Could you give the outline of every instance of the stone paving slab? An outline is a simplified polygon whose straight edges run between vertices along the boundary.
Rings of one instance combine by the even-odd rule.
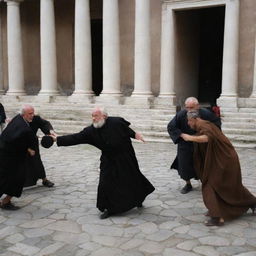
[[[37,186],[25,189],[21,198],[12,201],[23,208],[15,212],[0,210],[0,256],[88,256],[145,256],[201,256],[256,256],[256,217],[249,212],[238,219],[227,223],[222,227],[207,227],[203,225],[205,208],[202,200],[200,183],[192,180],[194,190],[186,195],[182,195],[179,191],[184,184],[180,179],[176,171],[168,169],[176,153],[176,147],[170,143],[134,143],[134,145],[141,170],[154,185],[156,189],[145,201],[142,209],[135,208],[126,213],[103,220],[99,219],[100,214],[96,207],[97,183],[98,185],[100,151],[88,145],[58,148],[55,144],[51,149],[41,149],[41,153],[49,178],[55,182],[55,188],[44,188],[39,181]],[[255,170],[256,162],[255,157],[256,149],[241,149],[237,148],[242,168],[243,182],[250,191],[256,195],[256,174]]]

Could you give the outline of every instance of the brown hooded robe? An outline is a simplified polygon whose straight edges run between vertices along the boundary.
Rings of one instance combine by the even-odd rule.
[[[252,206],[256,205],[256,197],[254,196],[243,186],[242,181],[241,170],[238,156],[233,146],[226,136],[213,124],[207,121],[201,120],[197,120],[196,129],[199,135],[208,135],[208,143],[195,143],[194,160],[195,168],[202,183],[202,193],[204,202],[209,211],[209,215],[212,217],[222,217],[226,220],[230,220],[239,216],[246,212]]]

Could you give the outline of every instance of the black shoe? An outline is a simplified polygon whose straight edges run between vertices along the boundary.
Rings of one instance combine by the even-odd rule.
[[[53,187],[54,185],[54,183],[48,180],[46,180],[42,182],[43,186],[49,187]]]
[[[181,190],[180,192],[183,194],[185,194],[191,191],[193,190],[191,189],[193,189],[191,184],[186,184]]]
[[[20,209],[20,207],[16,206],[15,205],[11,203],[11,201],[9,201],[9,202],[4,204],[0,204],[0,208],[6,210],[11,210],[12,211]]]
[[[109,210],[104,210],[104,212],[100,215],[100,219],[105,219],[111,216],[111,214],[107,211]]]

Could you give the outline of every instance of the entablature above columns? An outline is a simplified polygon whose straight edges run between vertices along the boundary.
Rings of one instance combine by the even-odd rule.
[[[238,2],[241,0],[164,0],[163,3],[163,7],[164,5],[167,9],[168,8],[175,10],[183,10],[197,8],[209,7],[216,6],[222,6],[227,4],[230,2]]]

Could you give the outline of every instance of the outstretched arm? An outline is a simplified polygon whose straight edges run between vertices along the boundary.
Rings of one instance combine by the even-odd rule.
[[[181,136],[185,141],[189,141],[193,142],[202,143],[208,142],[208,136],[206,135],[200,135],[198,136],[194,135],[190,135],[183,133],[182,132]]]
[[[135,133],[135,139],[140,140],[140,141],[145,142],[144,138],[143,137],[140,133]]]

